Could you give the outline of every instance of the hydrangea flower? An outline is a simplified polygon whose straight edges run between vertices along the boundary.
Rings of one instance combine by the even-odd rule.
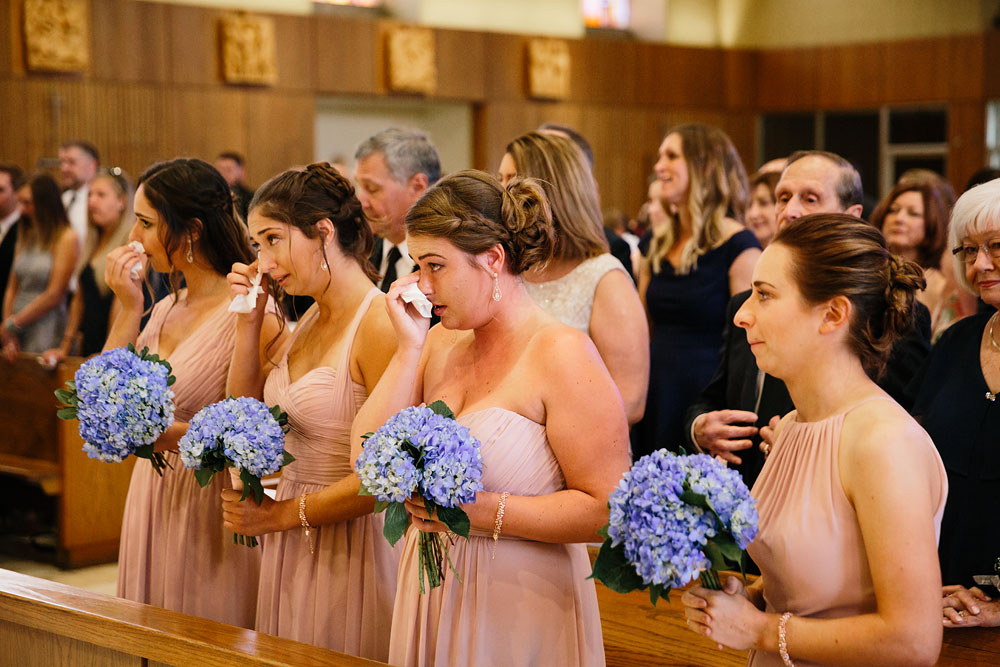
[[[119,462],[131,454],[153,459],[154,467],[162,471],[162,456],[153,453],[152,445],[173,421],[174,411],[171,370],[169,364],[144,350],[139,353],[131,345],[106,351],[83,363],[65,389],[56,390],[56,395],[66,406],[59,411],[59,417],[66,419],[76,418],[80,421],[79,430],[88,456],[106,462]]]

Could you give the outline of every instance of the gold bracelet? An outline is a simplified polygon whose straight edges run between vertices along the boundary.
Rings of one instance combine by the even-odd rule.
[[[310,553],[314,555],[314,543],[312,537],[312,528],[306,516],[306,493],[303,493],[299,498],[298,512],[301,526],[304,530],[304,534],[309,545]]]
[[[498,540],[501,533],[505,509],[506,500],[510,494],[505,490],[500,496],[495,521],[494,531],[492,537],[494,543],[493,548],[492,558],[495,559]]]
[[[778,624],[778,653],[786,667],[795,667],[789,655],[787,645],[786,627],[788,620],[794,615],[790,612],[786,612],[781,615]]]

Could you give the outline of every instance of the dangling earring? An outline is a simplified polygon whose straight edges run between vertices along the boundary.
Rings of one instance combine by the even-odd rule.
[[[499,302],[502,297],[502,293],[499,286],[498,278],[498,274],[494,272],[493,275],[494,286],[492,294],[492,298],[495,302]]]
[[[194,259],[193,248],[193,243],[192,238],[190,235],[188,241],[188,247],[186,255],[186,259],[188,263],[193,263]]]
[[[321,261],[321,269],[327,272],[329,268],[326,260],[325,255],[324,256]]]

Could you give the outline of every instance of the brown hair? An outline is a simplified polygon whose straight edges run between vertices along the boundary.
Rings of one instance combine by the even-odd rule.
[[[556,234],[554,257],[560,259],[583,260],[609,252],[607,238],[604,233],[596,186],[592,172],[581,149],[570,138],[538,132],[531,132],[514,139],[506,148],[506,152],[512,156],[518,176],[536,178],[541,184],[551,209],[552,221]]]
[[[684,249],[681,260],[676,272],[681,275],[689,273],[696,265],[698,257],[722,243],[722,221],[728,216],[743,224],[749,198],[749,190],[745,169],[731,140],[721,129],[705,124],[684,124],[671,129],[666,136],[677,134],[681,140],[682,150],[690,178],[688,201],[683,203],[690,211],[692,223],[692,237]],[[661,263],[676,240],[679,227],[679,216],[664,204],[670,220],[662,236],[653,236],[648,255],[654,274],[659,272]]]
[[[922,270],[916,263],[907,261],[890,252],[881,233],[862,219],[839,213],[820,213],[803,216],[779,230],[772,244],[780,244],[790,250],[793,260],[790,274],[807,303],[818,304],[838,296],[846,296],[853,306],[848,335],[848,344],[870,376],[876,379],[884,372],[887,357],[894,341],[913,328],[915,294],[926,286]]]
[[[405,216],[408,234],[445,238],[465,253],[480,254],[500,243],[505,252],[510,273],[517,275],[534,265],[546,262],[553,256],[555,241],[550,209],[541,186],[532,178],[515,178],[505,187],[493,176],[482,171],[464,170],[446,177],[425,192]]]
[[[892,205],[899,196],[907,192],[919,192],[923,203],[924,237],[917,247],[917,263],[924,268],[940,269],[941,257],[947,243],[947,226],[953,200],[949,202],[947,191],[936,185],[931,179],[901,179],[875,208],[870,217],[871,223],[881,231]]]
[[[21,187],[26,187],[30,190],[34,212],[32,216],[22,216],[22,221],[18,225],[19,229],[18,246],[29,247],[36,244],[47,250],[51,250],[60,237],[62,231],[70,224],[62,202],[60,189],[53,177],[44,172],[38,172],[31,176]]]
[[[776,202],[775,194],[776,186],[780,179],[782,173],[770,171],[768,172],[758,172],[752,175],[749,179],[749,191],[751,195],[758,185],[764,184],[769,190],[772,202]]]

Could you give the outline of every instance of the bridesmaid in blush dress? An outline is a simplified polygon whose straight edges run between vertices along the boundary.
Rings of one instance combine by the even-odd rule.
[[[629,462],[626,418],[622,398],[591,340],[583,333],[554,319],[529,296],[520,276],[526,268],[551,256],[553,235],[548,205],[536,181],[515,179],[505,187],[485,172],[465,171],[447,177],[426,192],[407,215],[407,244],[420,272],[395,281],[385,299],[400,344],[384,376],[356,419],[352,441],[360,451],[359,434],[376,428],[403,407],[443,399],[482,443],[485,490],[463,507],[471,521],[470,540],[456,539],[449,552],[457,575],[446,571],[443,584],[421,596],[417,580],[419,531],[445,531],[444,525],[429,519],[418,496],[406,503],[412,522],[405,535],[392,623],[389,662],[395,665],[604,665],[605,661],[597,599],[585,542],[598,541],[597,531],[607,520],[607,498]],[[428,321],[401,300],[400,291],[415,283],[431,302],[442,323],[427,332]]]
[[[220,491],[230,486],[229,475],[216,475],[209,488],[201,488],[190,470],[185,469],[175,449],[188,421],[202,406],[225,398],[226,381],[236,333],[236,317],[227,312],[231,295],[225,275],[234,262],[253,259],[247,236],[237,218],[227,184],[212,166],[195,159],[179,159],[150,166],[139,180],[134,202],[136,221],[129,240],[142,242],[145,256],[127,244],[109,253],[105,269],[106,281],[122,304],[109,333],[105,350],[133,343],[140,349],[145,346],[171,363],[175,377],[175,422],[155,444],[171,466],[160,477],[146,460],[136,461],[124,512],[118,571],[118,596],[247,628],[253,628],[260,550],[234,544],[222,525]],[[132,276],[132,267],[149,262],[156,271],[171,273],[173,294],[156,303],[146,326],[139,332],[143,311],[142,279]],[[187,288],[176,289],[181,275]]]
[[[235,292],[245,294],[259,267],[269,283],[292,295],[310,295],[316,302],[301,318],[287,344],[259,345],[263,303],[252,313],[240,316],[229,386],[232,394],[260,397],[269,405],[279,404],[290,420],[285,448],[297,459],[283,470],[275,502],[267,498],[262,505],[240,501],[238,492],[223,491],[226,526],[241,534],[264,535],[256,630],[372,659],[386,660],[399,554],[381,535],[383,515],[373,515],[374,500],[360,495],[349,438],[356,413],[378,381],[395,349],[395,336],[384,306],[384,296],[373,282],[377,276],[368,259],[374,240],[351,184],[325,162],[277,175],[258,190],[251,204],[248,225],[259,255],[255,265],[235,264],[229,278]]]
[[[928,434],[872,380],[883,371],[892,342],[913,326],[915,294],[925,284],[919,266],[891,254],[881,233],[862,219],[841,214],[813,214],[783,226],[761,257],[753,275],[753,292],[734,317],[735,324],[744,328],[760,369],[785,381],[796,408],[778,425],[774,446],[753,488],[760,516],[759,534],[748,550],[763,575],[746,590],[736,577],[727,578],[722,592],[695,587],[683,595],[689,627],[714,641],[738,649],[752,648],[749,664],[755,667],[790,665],[934,665],[942,642],[941,579],[936,547],[948,488],[944,467]]]

